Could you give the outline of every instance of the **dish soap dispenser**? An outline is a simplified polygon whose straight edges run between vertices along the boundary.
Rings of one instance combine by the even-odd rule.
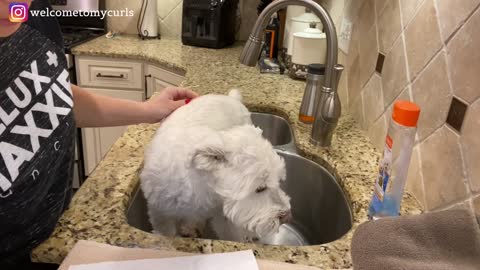
[[[407,101],[397,101],[394,105],[392,116],[387,133],[383,156],[379,166],[378,175],[374,185],[374,193],[369,208],[368,215],[369,219],[377,219],[388,216],[398,216],[407,176],[408,169],[415,140],[416,127],[420,112],[419,106],[414,103]]]

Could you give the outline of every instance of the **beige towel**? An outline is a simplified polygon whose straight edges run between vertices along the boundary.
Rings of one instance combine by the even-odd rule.
[[[172,251],[165,251],[149,249],[131,248],[122,248],[84,240],[77,242],[60,266],[59,270],[67,270],[70,265],[83,264],[110,261],[118,261],[142,259],[161,258],[195,255],[199,255]],[[258,265],[260,270],[318,270],[318,268],[270,261],[261,260],[257,260]]]
[[[447,269],[480,270],[480,230],[478,222],[473,213],[465,209],[456,209],[413,216],[408,216],[382,219],[361,224],[355,232],[352,241],[352,257],[354,269],[358,270],[369,269],[367,270],[386,269],[393,270],[397,269],[420,270],[434,269],[438,270]]]

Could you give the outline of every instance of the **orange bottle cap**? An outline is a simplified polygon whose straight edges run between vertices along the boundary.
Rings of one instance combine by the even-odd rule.
[[[394,105],[392,117],[394,121],[401,125],[410,127],[414,127],[418,124],[417,123],[420,113],[420,107],[416,104],[409,101],[401,100],[397,101],[396,101]]]

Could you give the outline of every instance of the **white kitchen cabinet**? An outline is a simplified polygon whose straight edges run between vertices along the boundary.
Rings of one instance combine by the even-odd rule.
[[[146,86],[147,90],[146,92],[147,98],[150,98],[154,92],[158,92],[169,86],[178,86],[184,79],[184,77],[180,75],[164,69],[148,64],[146,64],[145,69]]]
[[[88,56],[77,56],[75,60],[76,62],[76,69],[79,86],[87,90],[101,95],[137,101],[143,101],[151,96],[154,92],[159,91],[169,86],[178,86],[184,79],[183,75],[140,61],[125,59],[104,57]],[[82,128],[82,137],[85,175],[88,176],[95,168],[118,138],[121,137],[127,128],[125,125],[119,127],[97,128]]]
[[[126,130],[128,126],[120,126],[118,127],[92,128],[82,128],[82,138],[84,155],[85,173],[87,176],[91,173],[116,141]],[[86,88],[87,91],[91,91],[97,94],[113,97],[137,101],[141,101],[144,100],[144,96],[143,92],[135,91],[123,91],[103,89]]]

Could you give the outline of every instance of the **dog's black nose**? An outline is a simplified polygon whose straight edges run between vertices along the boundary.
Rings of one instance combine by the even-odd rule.
[[[281,213],[280,212],[279,219],[281,224],[283,224],[288,223],[292,221],[292,216],[291,211],[286,211]]]

